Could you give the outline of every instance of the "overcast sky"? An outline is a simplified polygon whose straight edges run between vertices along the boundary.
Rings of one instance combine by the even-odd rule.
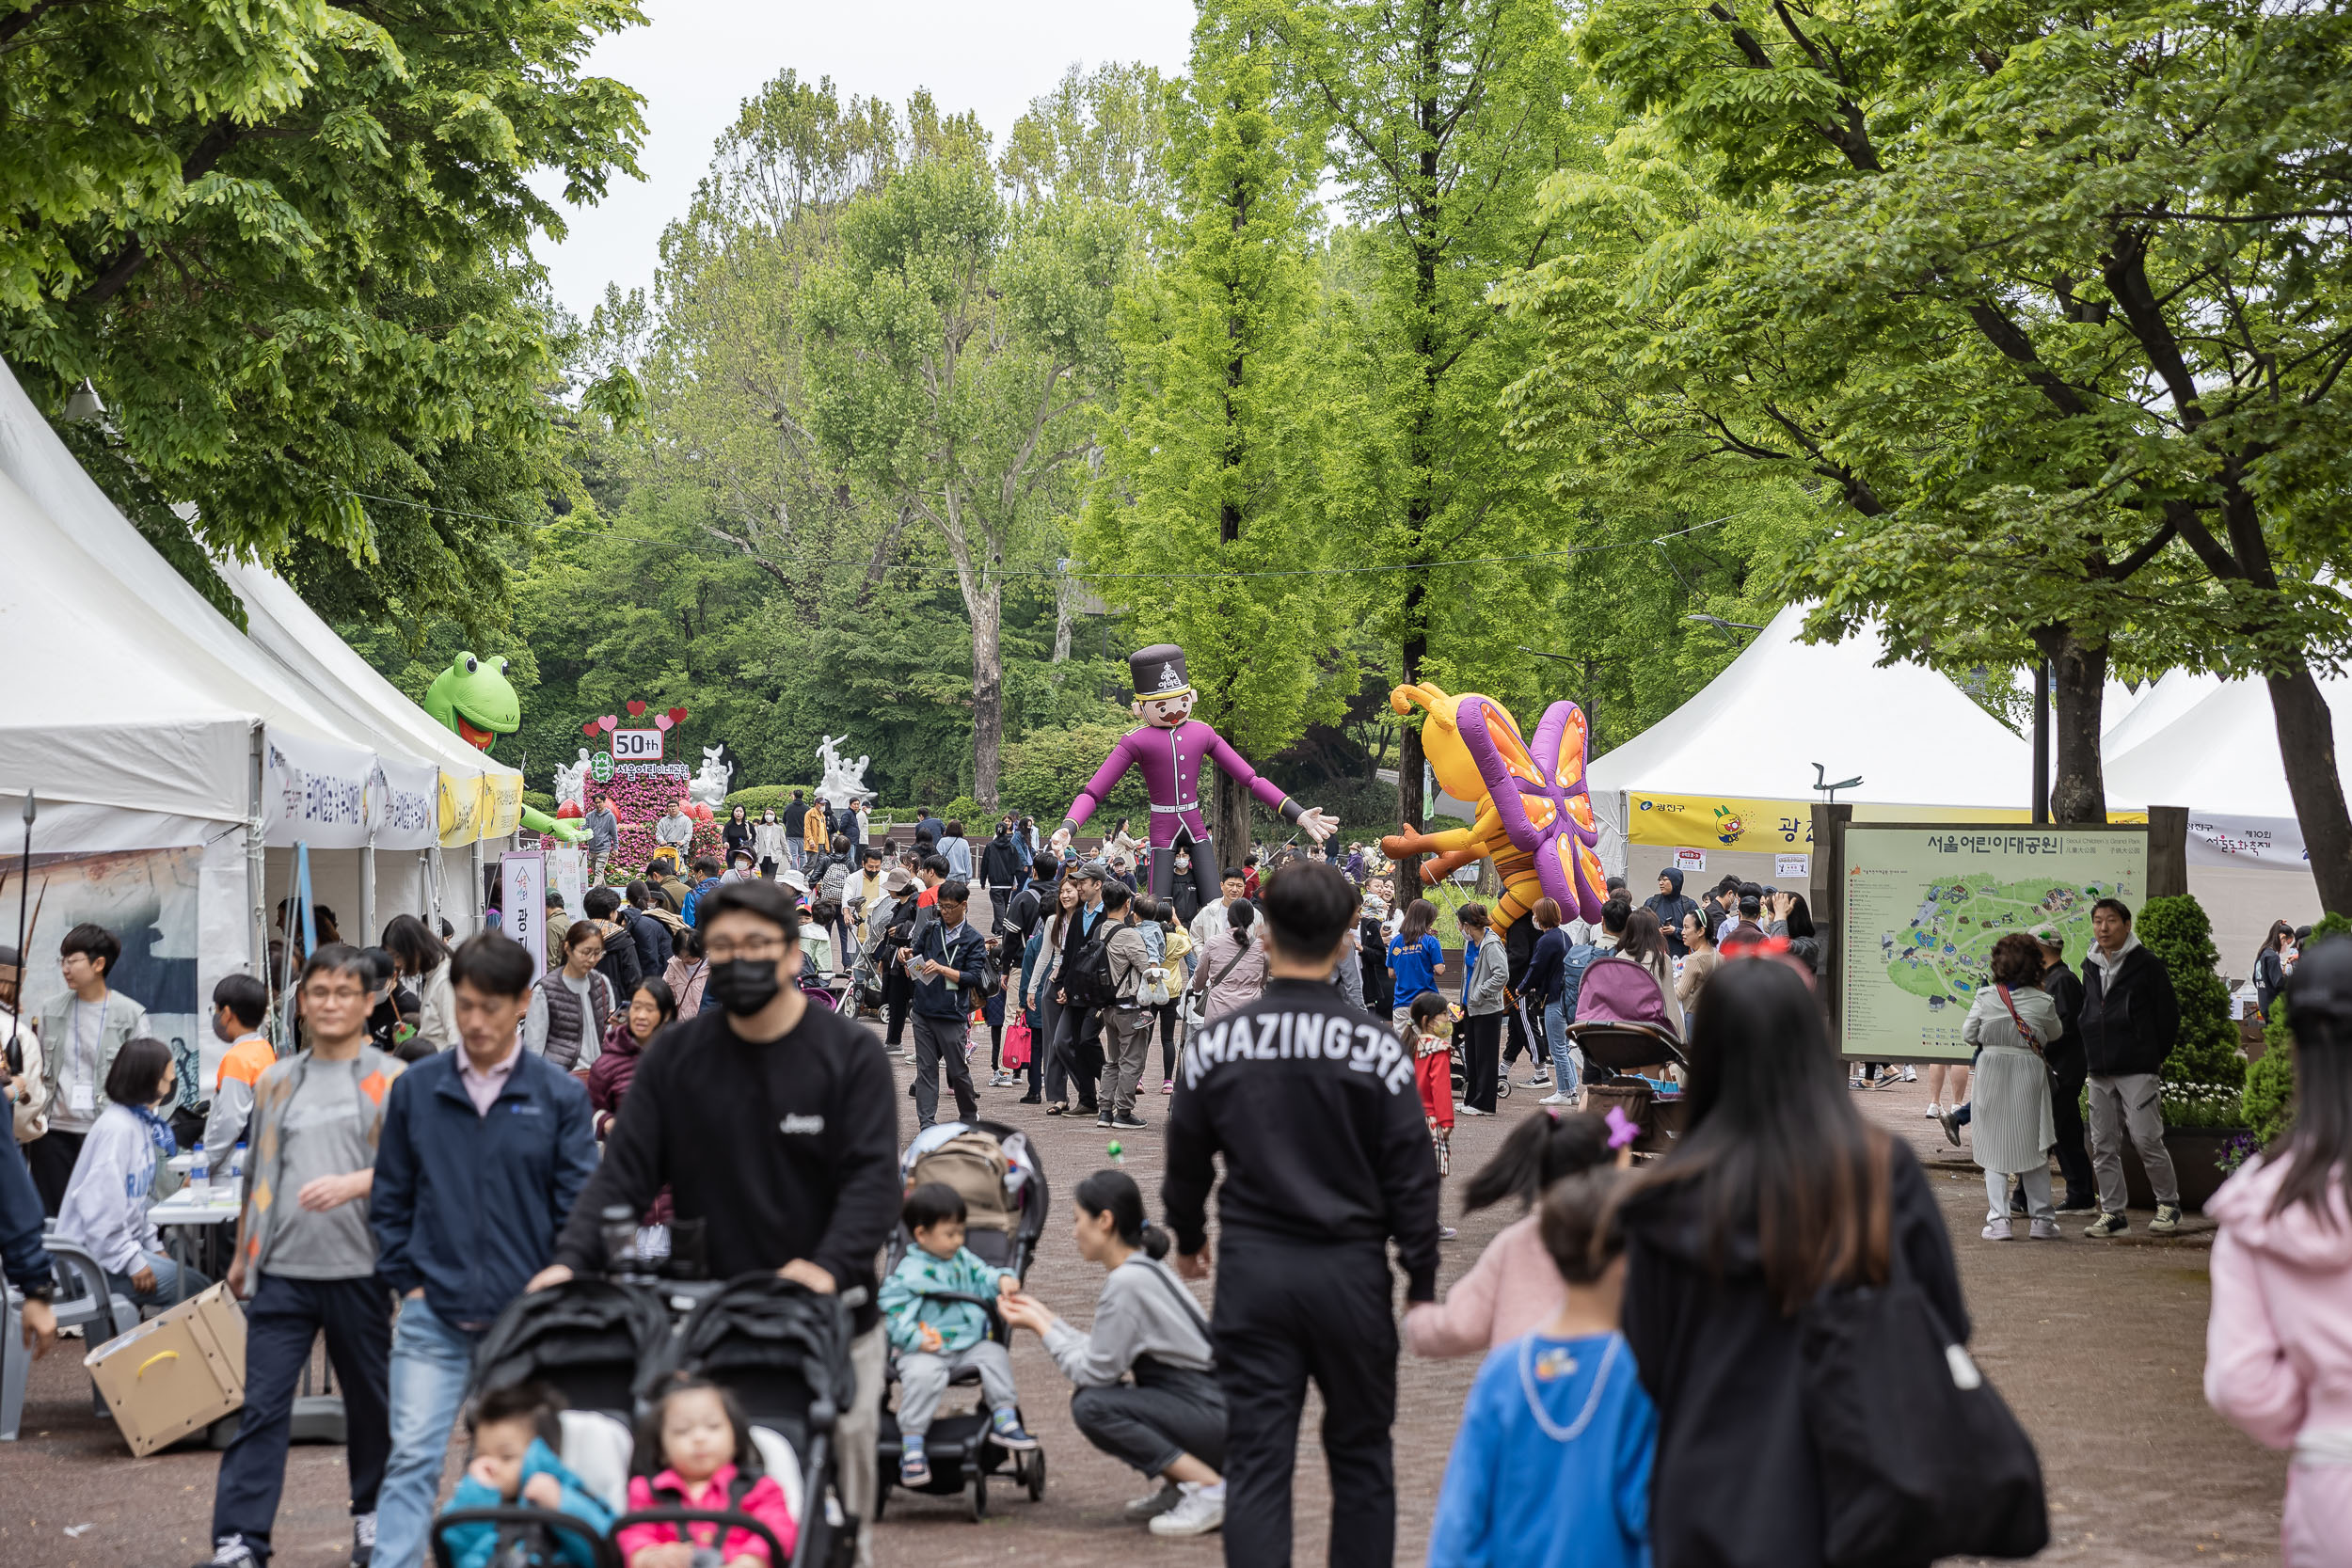
[[[812,81],[830,75],[842,94],[880,96],[900,105],[916,87],[929,87],[944,111],[975,109],[999,144],[1017,117],[1073,62],[1090,68],[1108,59],[1139,60],[1172,74],[1184,66],[1195,8],[1187,0],[646,0],[649,25],[607,37],[590,57],[589,71],[625,82],[644,96],[644,182],[617,178],[601,206],[571,210],[567,240],[537,247],[560,301],[584,318],[612,282],[626,289],[651,285],[660,230],[685,211],[719,136],[746,97],[787,67]],[[560,181],[547,180],[539,188],[559,194]]]

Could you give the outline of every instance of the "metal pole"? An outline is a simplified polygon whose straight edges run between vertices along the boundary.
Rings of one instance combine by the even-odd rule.
[[[24,845],[20,874],[20,903],[17,951],[17,992],[11,1013],[10,1036],[6,1050],[9,1072],[21,1071],[23,1059],[20,1047],[21,1024],[26,999],[25,976],[27,968],[24,947],[28,939],[26,908],[29,895],[29,878],[33,826],[37,816],[37,802],[34,791],[27,787],[22,811],[24,826]]]
[[[246,872],[251,974],[267,981],[269,974],[268,954],[269,929],[266,894],[265,832],[263,815],[264,764],[264,729],[258,722],[251,731],[249,785],[249,813],[246,824]]]
[[[2050,740],[2048,715],[2049,705],[2050,666],[2045,657],[2037,661],[2034,682],[2032,748],[2034,776],[2031,795],[2032,823],[2045,826],[2050,820]]]
[[[373,837],[371,833],[369,843],[359,850],[359,942],[357,945],[366,946],[374,944],[376,940],[376,873]]]

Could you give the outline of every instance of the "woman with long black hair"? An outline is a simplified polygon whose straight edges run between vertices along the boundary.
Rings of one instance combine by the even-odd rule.
[[[2258,1010],[2266,1022],[2270,1017],[2272,1004],[2285,988],[2287,974],[2284,959],[2285,949],[2294,941],[2294,928],[2281,919],[2273,923],[2254,958],[2251,976],[2256,989]]]
[[[2230,1178],[2205,1207],[2220,1226],[2212,1253],[2205,1394],[2215,1410],[2266,1446],[2294,1449],[2281,1516],[2282,1560],[2287,1568],[2341,1564],[2352,1537],[2352,941],[2333,936],[2308,947],[2285,987],[2289,1021],[2294,1027],[2294,1122],[2285,1133]]]
[[[1615,952],[1642,963],[1658,986],[1663,1004],[1666,1022],[1678,1037],[1687,1032],[1682,1006],[1677,999],[1670,953],[1656,913],[1647,908],[1631,911]]]
[[[1826,1286],[1884,1282],[1899,1274],[1921,1290],[1954,1343],[1968,1338],[1968,1320],[1943,1217],[1915,1159],[1903,1144],[1865,1124],[1852,1107],[1814,993],[1792,967],[1773,959],[1727,959],[1709,981],[1690,1043],[1690,1127],[1662,1159],[1635,1177],[1620,1207],[1629,1244],[1624,1328],[1660,1418],[1654,1496],[1672,1504],[1653,1512],[1653,1560],[1658,1568],[1704,1563],[1730,1568],[1815,1568],[1823,1561],[1824,1502],[1803,1399],[1798,1312]]]
[[[1060,1370],[1074,1386],[1073,1421],[1095,1447],[1162,1481],[1161,1488],[1126,1505],[1128,1518],[1150,1518],[1157,1535],[1193,1535],[1220,1528],[1224,1504],[1225,1402],[1215,1374],[1206,1316],[1187,1289],[1162,1261],[1172,1238],[1148,1223],[1137,1184],[1122,1171],[1105,1168],[1080,1181],[1073,1196],[1075,1243],[1080,1256],[1105,1268],[1107,1276],[1088,1330],[1078,1330],[1028,1294],[1013,1295],[1000,1308],[1008,1323],[1038,1332]]]

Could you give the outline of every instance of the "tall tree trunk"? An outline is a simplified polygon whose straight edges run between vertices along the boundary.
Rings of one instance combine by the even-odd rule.
[[[1208,820],[1217,855],[1223,863],[1216,869],[1240,866],[1250,844],[1252,797],[1238,782],[1212,764],[1206,770],[1214,775],[1213,814]]]
[[[1403,724],[1397,763],[1400,820],[1417,831],[1423,829],[1426,802],[1423,792],[1423,755],[1420,724]],[[1427,645],[1425,636],[1417,631],[1404,640],[1400,684],[1410,686],[1418,683]],[[1400,901],[1419,895],[1419,871],[1422,856],[1409,854],[1397,859],[1396,894]],[[1407,593],[1408,612],[1417,610],[1421,580],[1417,574]]]
[[[1067,672],[1065,668],[1071,656],[1073,619],[1071,605],[1074,591],[1071,578],[1065,573],[1057,579],[1056,594],[1056,628],[1050,663],[1054,666],[1052,682],[1058,689]]]
[[[2065,625],[2039,628],[2033,641],[2050,662],[2056,775],[2051,793],[2051,821],[2056,824],[2105,824],[2107,819],[2101,750],[2101,715],[2109,647],[2105,638],[2086,639]]]
[[[2307,664],[2292,673],[2268,677],[2283,767],[2324,911],[2352,913],[2352,815],[2348,815],[2337,761],[2330,710]]]
[[[997,811],[1001,749],[1003,736],[1003,706],[1001,639],[1001,584],[992,578],[978,593],[968,597],[973,637],[973,675],[975,797],[987,811]]]

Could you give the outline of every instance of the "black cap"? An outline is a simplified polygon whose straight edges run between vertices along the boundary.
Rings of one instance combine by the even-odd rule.
[[[2284,994],[2289,1021],[2298,1026],[2309,1021],[2325,1020],[2340,1026],[2352,1025],[2352,938],[2330,934],[2305,947],[2287,981]]]
[[[1190,690],[1184,651],[1174,644],[1157,644],[1132,653],[1129,658],[1134,693],[1138,701],[1173,696]]]

